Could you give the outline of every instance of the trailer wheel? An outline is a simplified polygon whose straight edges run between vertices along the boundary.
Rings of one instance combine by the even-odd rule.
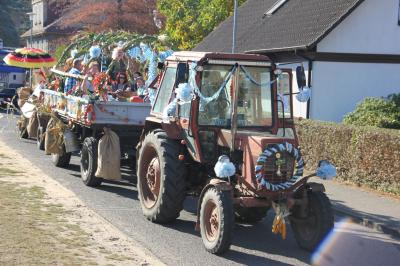
[[[45,150],[45,129],[41,126],[39,126],[37,130],[37,146],[39,150]]]
[[[66,153],[65,151],[65,147],[64,144],[62,150],[62,154],[51,154],[52,161],[55,166],[58,167],[64,168],[68,167],[69,164],[71,159],[71,153]]]
[[[18,128],[18,133],[20,138],[23,139],[28,139],[29,137],[27,129],[27,127],[21,127],[23,126],[19,127]]]
[[[158,130],[159,131],[149,133],[145,138],[140,149],[139,154],[137,172],[139,197],[143,213],[148,220],[159,223],[165,223],[173,221],[179,216],[180,212],[183,208],[183,203],[185,196],[186,182],[185,184],[186,170],[183,162],[178,159],[180,148],[178,141],[169,139],[164,131]]]
[[[27,128],[22,128],[24,129],[20,129],[19,134],[19,135],[21,139],[28,139],[29,137],[27,130]]]
[[[239,222],[248,223],[256,223],[260,221],[267,215],[267,211],[269,210],[269,207],[255,207],[247,208],[239,206],[235,208],[235,212],[234,212],[236,220]]]
[[[81,177],[84,184],[90,187],[95,187],[99,186],[102,182],[102,178],[95,177],[95,173],[97,169],[97,163],[98,141],[93,137],[88,137],[84,139],[81,151],[80,167],[81,173]]]
[[[200,227],[201,235],[205,249],[209,252],[215,254],[220,254],[226,252],[229,248],[231,244],[232,236],[234,225],[234,217],[232,199],[229,191],[221,191],[214,187],[212,187],[206,191],[202,199],[200,213]]]
[[[325,193],[317,191],[318,192],[312,192],[308,194],[307,218],[302,218],[304,219],[296,217],[296,209],[293,214],[295,219],[291,219],[290,223],[296,240],[299,246],[307,250],[312,251],[316,248],[329,232],[330,232],[334,225],[334,220],[333,213],[329,199]]]

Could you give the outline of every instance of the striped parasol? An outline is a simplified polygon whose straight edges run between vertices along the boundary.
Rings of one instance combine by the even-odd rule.
[[[56,60],[51,55],[44,51],[39,49],[33,48],[17,48],[14,52],[10,53],[3,59],[7,65],[19,67],[24,68],[30,68],[51,67],[56,64]]]

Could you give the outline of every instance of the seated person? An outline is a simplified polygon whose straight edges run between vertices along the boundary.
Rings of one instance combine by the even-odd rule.
[[[129,86],[128,80],[127,79],[127,75],[123,72],[119,72],[116,77],[116,81],[112,86],[112,91],[117,93],[123,91],[131,91],[131,89]]]
[[[93,79],[99,72],[99,66],[98,62],[94,61],[92,61],[88,66],[88,70],[83,81],[82,86],[82,90],[85,94],[89,95],[94,92],[94,88],[91,81],[89,81],[89,77]]]
[[[144,81],[143,77],[139,77],[136,79],[136,83],[137,89],[136,91],[138,96],[142,97],[140,98],[145,98],[148,94],[148,90],[145,85],[145,81]]]
[[[134,72],[133,75],[133,81],[131,87],[132,91],[136,91],[137,89],[136,79],[139,79],[137,78],[142,77],[142,74],[139,72]]]
[[[80,75],[82,66],[82,60],[80,59],[75,59],[73,62],[73,67],[69,70],[68,74]],[[67,77],[65,81],[64,90],[65,93],[69,92],[77,83],[77,78]]]

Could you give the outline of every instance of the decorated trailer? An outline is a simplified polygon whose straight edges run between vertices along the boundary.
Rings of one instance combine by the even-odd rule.
[[[61,150],[57,153],[52,153],[52,160],[55,165],[59,167],[67,167],[71,157],[71,152],[80,150],[81,176],[84,183],[89,186],[97,186],[101,184],[102,179],[107,179],[116,180],[120,179],[119,168],[120,164],[116,163],[116,167],[113,171],[105,170],[102,172],[110,172],[111,174],[102,175],[96,172],[98,169],[98,156],[119,158],[129,160],[131,165],[134,165],[135,155],[135,149],[143,128],[145,119],[149,114],[151,106],[149,102],[136,103],[132,102],[106,101],[94,101],[61,93],[46,89],[41,90],[43,97],[43,105],[50,107],[54,115],[53,119],[58,119],[67,126],[68,125],[71,133],[66,138],[64,135],[64,142]],[[119,147],[112,147],[109,153],[99,154],[98,144],[104,136],[112,141],[117,140]],[[42,125],[39,121],[37,142],[39,147],[45,147],[46,137],[47,125]],[[107,168],[109,166],[104,164],[103,168]],[[115,155],[115,150],[120,152]]]
[[[158,61],[164,60],[171,51],[159,52],[163,45],[159,43],[157,37],[119,31],[98,34],[86,33],[77,36],[64,51],[56,65],[49,71],[41,70],[42,81],[37,85],[35,90],[28,88],[21,90],[21,95],[24,101],[20,101],[22,115],[18,125],[21,138],[36,138],[38,147],[52,156],[53,163],[58,167],[68,167],[73,152],[79,153],[82,179],[87,186],[99,186],[103,179],[114,180],[121,180],[120,165],[120,160],[127,160],[131,166],[135,166],[136,149],[144,124],[145,119],[150,113],[153,90],[148,90],[146,86],[152,82],[156,82]],[[55,65],[55,60],[51,56],[36,49],[23,54],[23,61],[29,60],[29,53],[42,57],[46,63],[51,59],[51,65]],[[149,69],[143,75],[138,72],[145,69]]]

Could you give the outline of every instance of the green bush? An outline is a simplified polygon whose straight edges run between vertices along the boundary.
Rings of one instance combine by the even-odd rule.
[[[313,171],[321,159],[328,159],[337,167],[338,179],[393,194],[400,195],[400,131],[391,129],[383,129],[371,127],[365,127],[324,122],[309,120],[296,121],[296,126],[303,155],[306,162],[306,169]]]
[[[384,128],[400,129],[400,94],[391,94],[387,99],[379,98],[367,98],[359,104],[357,106],[355,111],[349,113],[345,116],[343,121],[345,124],[349,124],[361,126],[372,126]]]

